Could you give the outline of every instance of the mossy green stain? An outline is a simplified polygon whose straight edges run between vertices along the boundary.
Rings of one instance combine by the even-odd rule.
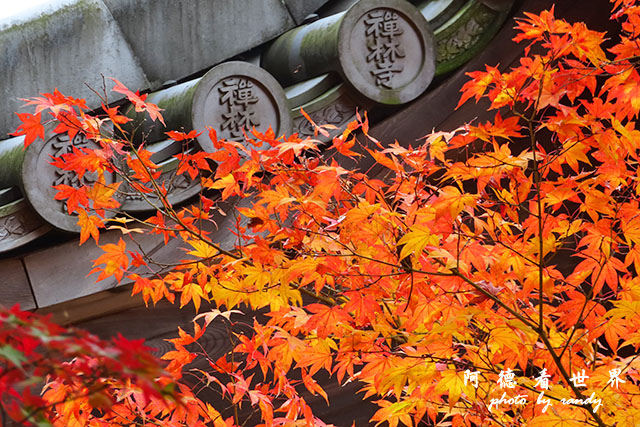
[[[10,139],[4,141],[0,141],[0,188],[5,188],[19,185],[21,182],[21,173],[26,151],[24,147],[24,138],[19,137]]]
[[[338,41],[339,37],[341,20],[322,28],[314,29],[314,31],[309,31],[303,38],[300,44],[300,54],[304,59],[306,63],[314,68],[307,71],[312,73],[313,76],[322,74],[329,71],[336,69],[336,64],[338,57]]]
[[[332,71],[338,71],[338,38],[341,20],[336,17],[328,17],[308,25],[291,30],[274,41],[264,54],[262,65],[279,79],[282,84],[288,85]]]
[[[64,15],[76,9],[81,10],[83,21],[87,24],[95,24],[95,22],[89,23],[86,19],[97,18],[101,21],[100,18],[101,14],[100,9],[96,3],[85,0],[79,0],[74,3],[64,6],[59,9],[49,12],[43,12],[37,17],[21,22],[12,24],[4,28],[0,28],[0,36],[4,33],[17,32],[22,34],[26,32],[31,28],[37,29],[46,30],[46,26],[52,23],[54,19]]]
[[[381,90],[376,100],[376,101],[385,105],[397,105],[404,104],[398,96],[397,92],[393,91],[385,90]]]
[[[2,206],[0,206],[0,218],[8,216],[17,212],[22,208],[24,207],[24,199],[21,198],[10,203]]]
[[[449,59],[441,60],[441,52],[437,52],[438,61],[436,67],[435,76],[439,76],[454,70],[472,58],[486,46],[501,27],[508,15],[506,12],[498,13],[489,8],[478,1],[472,0],[455,14],[447,23],[435,31],[436,47],[441,41],[456,37],[461,30],[473,19],[478,19],[480,24],[490,23],[463,51]]]

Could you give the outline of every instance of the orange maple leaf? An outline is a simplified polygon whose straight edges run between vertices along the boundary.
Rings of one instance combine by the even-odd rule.
[[[126,253],[126,243],[120,238],[118,244],[111,244],[111,243],[100,246],[100,247],[105,253],[96,259],[93,264],[95,268],[90,271],[89,275],[99,271],[100,273],[96,281],[100,281],[109,277],[113,276],[120,282],[125,273],[129,263],[128,257]],[[100,265],[104,265],[104,267],[100,267]]]
[[[90,236],[94,238],[96,244],[98,244],[99,234],[99,228],[104,226],[102,219],[94,215],[88,215],[84,209],[80,208],[78,210],[78,224],[81,228],[80,241],[81,246]]]
[[[113,196],[120,184],[120,182],[113,183],[108,185],[105,182],[104,174],[102,174],[97,182],[87,190],[87,195],[93,204],[93,208],[99,215],[105,217],[104,209],[111,209],[119,207],[120,203]]]
[[[352,323],[353,319],[342,307],[337,306],[331,307],[321,304],[309,304],[306,308],[314,314],[310,317],[305,326],[308,330],[316,330],[318,337],[325,338],[335,331],[336,326],[341,323],[348,324]]]
[[[152,179],[156,180],[160,177],[161,173],[157,164],[153,163],[150,159],[153,153],[141,147],[136,150],[136,157],[127,157],[127,164],[134,173],[131,177],[131,179],[144,183],[150,182]]]
[[[130,90],[115,78],[111,78],[116,84],[112,90],[118,93],[124,94],[127,98],[134,106],[136,112],[146,111],[153,121],[158,120],[164,125],[166,125],[160,112],[163,109],[159,109],[155,104],[145,102],[146,95],[141,95],[137,92],[135,93]]]
[[[66,204],[68,213],[76,212],[80,206],[89,206],[89,200],[87,194],[87,188],[84,186],[77,188],[72,187],[65,184],[61,184],[53,187],[53,188],[59,191],[53,198],[57,200],[67,200]]]
[[[173,140],[177,142],[188,140],[196,138],[202,134],[202,132],[198,133],[195,129],[187,133],[178,131],[172,131],[166,132],[166,135]]]

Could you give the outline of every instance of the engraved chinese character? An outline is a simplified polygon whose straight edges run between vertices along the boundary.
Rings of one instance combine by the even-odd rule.
[[[255,116],[255,111],[248,109],[242,109],[237,112],[237,123],[240,128],[250,129],[255,126],[259,126],[259,122]]]
[[[227,105],[227,112],[222,114],[223,122],[220,129],[227,129],[233,138],[242,137],[242,129],[249,129],[260,124],[255,112],[254,106],[259,100],[254,91],[254,86],[252,82],[246,79],[238,78],[230,78],[225,80],[219,90],[221,94],[220,99],[220,105]]]
[[[572,381],[575,387],[586,387],[585,380],[589,377],[585,374],[585,370],[583,368],[583,370],[570,378],[570,381]]]
[[[73,147],[80,148],[84,148],[88,146],[88,141],[79,133],[74,136],[75,137],[71,140],[67,134],[58,134],[55,139],[50,145],[57,151],[51,155],[54,157],[60,157],[65,154],[73,152]]]
[[[390,39],[397,35],[400,35],[404,32],[399,28],[398,21],[398,17],[397,13],[390,11],[385,11],[384,14],[383,20],[381,24],[381,30],[380,35],[383,37],[387,37]]]
[[[55,177],[52,186],[55,186],[63,184],[75,188],[79,188],[81,185],[80,181],[77,175],[74,171],[56,170],[54,171]]]
[[[405,57],[405,53],[402,48],[401,41],[399,37],[403,32],[399,24],[399,17],[397,13],[389,10],[374,10],[369,13],[364,21],[366,27],[365,34],[367,41],[368,53],[365,60],[375,66],[371,73],[375,79],[375,86],[393,89],[393,79],[396,74],[402,72],[404,69],[403,65],[398,63],[398,60]]]
[[[622,375],[622,370],[618,368],[614,368],[609,371],[609,374],[610,378],[607,382],[607,384],[612,384],[612,387],[617,389],[620,382],[621,383],[625,383],[626,381],[620,378],[621,373]]]
[[[380,10],[375,10],[370,12],[365,20],[367,27],[365,32],[366,36],[372,36],[376,39],[383,37],[391,38],[397,35],[401,35],[403,32],[399,25],[397,13],[388,10],[384,11]]]
[[[405,54],[401,47],[400,42],[391,42],[385,43],[385,50],[383,54],[383,58],[393,63],[399,58],[405,57]]]
[[[237,105],[240,105],[246,108],[251,104],[257,103],[259,99],[255,96],[254,91],[253,83],[249,81],[244,79],[240,79],[237,88],[237,98],[235,101]]]
[[[543,368],[539,375],[536,379],[536,382],[535,387],[538,387],[544,390],[548,390],[549,388],[549,379],[551,376],[547,374],[547,372],[546,368]]]
[[[372,46],[369,46],[370,53],[366,57],[367,62],[375,62],[377,66],[384,67],[387,62],[392,64],[396,62],[397,59],[405,57],[405,54],[399,42],[390,42],[384,43],[377,40]],[[402,66],[398,71],[402,71]]]
[[[373,38],[377,40],[380,36],[381,24],[384,19],[384,12],[380,10],[376,10],[369,13],[367,17],[364,21],[367,27],[365,31],[366,36],[373,36]]]
[[[0,219],[0,241],[12,235],[22,235],[26,233],[26,228],[21,217],[15,214],[10,216]]]
[[[498,384],[500,388],[515,388],[517,384],[516,385],[515,378],[515,374],[512,370],[508,368],[506,371],[502,370],[499,374]]]
[[[371,73],[375,76],[376,80],[376,85],[380,87],[384,87],[389,89],[393,89],[392,82],[394,75],[398,72],[402,71],[402,67],[391,64],[371,71]]]
[[[52,186],[64,184],[76,188],[95,182],[97,178],[97,173],[85,172],[81,179],[76,172],[72,170],[66,170],[55,168]],[[72,140],[65,134],[58,134],[50,145],[56,151],[51,155],[54,157],[59,157],[63,159],[65,154],[72,153],[74,149],[84,148],[88,147],[88,141],[83,135],[79,133]],[[63,211],[66,212],[66,203],[62,203]]]
[[[223,85],[219,90],[221,94],[220,101],[220,105],[227,104],[230,106],[233,104],[233,99],[238,88],[238,79],[231,78],[223,81],[222,84]]]
[[[370,52],[367,56],[365,61],[370,62],[378,63],[384,61],[384,56],[385,48],[384,43],[379,40],[380,39],[375,39],[373,44],[368,47]]]
[[[464,385],[466,386],[468,381],[469,381],[473,384],[474,388],[478,388],[478,381],[479,371],[476,371],[472,372],[468,369],[464,371],[464,378],[463,376]]]

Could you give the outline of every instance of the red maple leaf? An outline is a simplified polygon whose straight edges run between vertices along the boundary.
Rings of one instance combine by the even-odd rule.
[[[29,113],[16,113],[22,122],[22,124],[18,126],[16,132],[9,134],[15,136],[25,135],[24,144],[26,148],[38,138],[44,139],[44,127],[41,122],[41,112],[34,115]]]

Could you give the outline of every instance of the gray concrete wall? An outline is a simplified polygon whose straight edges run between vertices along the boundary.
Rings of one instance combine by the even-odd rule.
[[[0,22],[0,97],[0,139],[4,139],[20,124],[14,111],[19,111],[23,103],[17,99],[36,96],[42,92],[51,92],[56,88],[67,94],[94,100],[94,105],[99,105],[94,94],[86,87],[85,82],[96,89],[102,86],[102,75],[115,77],[134,89],[148,87],[148,81],[112,15],[101,0],[65,0],[54,2],[33,13],[9,20]]]
[[[152,84],[157,85],[167,80],[183,78],[257,46],[292,28],[295,24],[283,2],[278,0],[104,0],[116,19]]]
[[[266,42],[295,26],[295,21],[283,0],[55,0],[27,13],[0,21],[0,95],[4,101],[0,105],[0,140],[7,138],[7,133],[14,131],[20,123],[14,113],[23,105],[18,99],[36,96],[42,92],[52,92],[55,87],[66,94],[87,99],[90,108],[101,105],[95,95],[86,87],[85,82],[95,88],[102,88],[102,75],[116,78],[132,89],[157,89],[164,81],[183,79]],[[297,17],[303,17],[327,0],[296,0],[297,4],[292,9]]]
[[[284,0],[285,3],[296,24],[300,25],[304,20],[304,18],[318,10],[320,7],[329,2],[329,0]]]

